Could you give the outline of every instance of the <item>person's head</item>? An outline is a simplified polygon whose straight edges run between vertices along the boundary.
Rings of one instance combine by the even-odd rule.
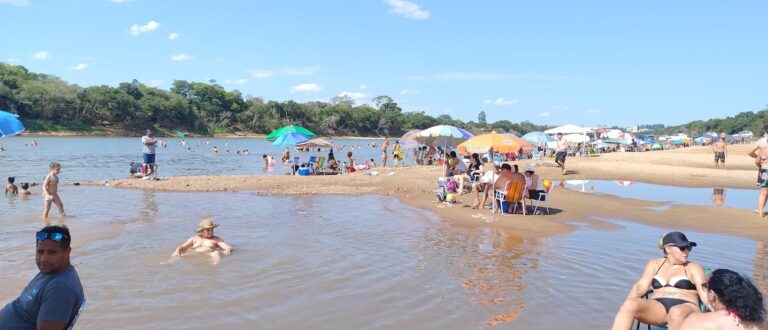
[[[353,154],[350,150],[347,154],[348,155],[346,156],[351,158]]]
[[[200,236],[204,238],[208,238],[212,237],[214,232],[214,228],[218,227],[218,224],[216,224],[209,218],[205,218],[207,219],[204,219],[200,222],[195,230],[199,235]]]
[[[59,173],[61,169],[61,165],[59,163],[55,162],[51,162],[49,166],[49,170],[50,168],[51,172],[53,172],[57,174]]]
[[[726,138],[726,134],[725,132],[721,132],[720,135],[720,139],[724,140]]]
[[[451,158],[456,158],[458,157],[456,151],[451,151],[449,155],[450,155]]]
[[[152,134],[152,130],[150,129],[146,129],[145,133],[147,136],[151,136]]]
[[[25,182],[21,184],[21,188],[24,190],[28,190],[29,188],[29,183]]]
[[[263,154],[262,158],[265,159],[267,159],[267,155],[265,154]]]
[[[763,298],[761,293],[749,279],[731,270],[725,269],[718,269],[713,271],[705,287],[708,291],[708,298],[711,306],[716,310],[726,310],[735,314],[742,321],[751,323],[762,324],[765,318],[765,308]]]
[[[665,255],[670,262],[676,264],[685,264],[688,260],[688,256],[693,247],[697,246],[697,243],[689,241],[683,233],[675,231],[666,234],[662,236],[659,242],[659,248],[663,250]]]
[[[479,154],[478,153],[475,153],[471,154],[471,161],[475,163],[479,164],[480,162]]]
[[[41,273],[48,274],[57,272],[63,270],[70,265],[70,250],[71,236],[69,230],[66,226],[47,226],[36,233],[36,264]]]
[[[396,140],[395,143],[397,145],[399,145],[399,140]]]
[[[8,181],[9,184],[14,184],[15,180],[15,177],[8,177],[7,181]]]
[[[527,177],[532,177],[535,172],[535,168],[532,164],[527,166],[526,166],[524,170],[524,175]]]
[[[563,136],[563,134],[561,133],[557,133],[556,135],[556,139],[559,140],[561,140]]]
[[[507,163],[503,164],[502,164],[500,169],[501,169],[502,174],[504,172],[508,172],[508,173],[512,171],[512,168],[510,164],[505,164]]]

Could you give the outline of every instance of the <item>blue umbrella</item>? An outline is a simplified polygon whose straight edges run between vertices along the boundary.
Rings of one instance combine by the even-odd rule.
[[[530,132],[522,136],[521,139],[522,139],[534,145],[537,145],[541,143],[551,142],[555,140],[550,136],[542,132],[534,131],[535,132]]]
[[[25,131],[25,128],[19,119],[17,115],[4,111],[0,111],[0,137],[6,137],[15,135]]]
[[[274,146],[284,146],[293,145],[311,140],[310,136],[298,133],[292,132],[291,133],[287,133],[279,136],[272,144]]]

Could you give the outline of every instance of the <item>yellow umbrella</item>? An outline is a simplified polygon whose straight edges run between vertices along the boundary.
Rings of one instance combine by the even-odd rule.
[[[462,153],[483,153],[487,152],[492,148],[495,152],[506,153],[513,153],[526,146],[530,146],[530,144],[518,138],[504,134],[490,133],[491,134],[478,135],[458,145],[457,150]]]

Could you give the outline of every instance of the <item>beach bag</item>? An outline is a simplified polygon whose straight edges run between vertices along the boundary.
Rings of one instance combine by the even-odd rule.
[[[456,182],[452,179],[451,180],[450,178],[446,180],[445,186],[448,192],[456,192],[457,190],[457,186]]]

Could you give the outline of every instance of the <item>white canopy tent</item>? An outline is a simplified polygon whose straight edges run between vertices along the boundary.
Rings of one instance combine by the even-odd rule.
[[[595,133],[594,129],[587,127],[583,127],[571,124],[567,124],[559,127],[554,128],[544,131],[544,133],[549,134],[554,134],[561,133],[565,135],[568,134],[581,134],[583,135]]]

